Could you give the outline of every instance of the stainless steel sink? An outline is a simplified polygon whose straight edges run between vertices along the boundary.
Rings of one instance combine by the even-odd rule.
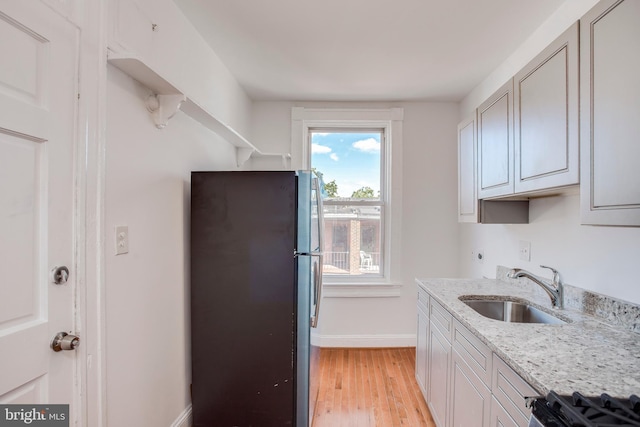
[[[565,324],[565,321],[525,303],[511,301],[470,299],[468,300],[462,299],[460,300],[483,316],[496,320],[507,322],[528,323],[555,324]]]

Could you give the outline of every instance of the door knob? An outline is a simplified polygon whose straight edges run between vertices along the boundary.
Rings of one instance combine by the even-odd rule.
[[[69,269],[65,266],[57,267],[57,266],[52,269],[51,274],[51,278],[53,282],[54,283],[59,285],[64,284],[68,281],[69,275]]]
[[[58,352],[64,350],[75,350],[80,344],[80,338],[74,335],[68,334],[65,332],[59,332],[54,338],[51,343],[51,347],[54,351]]]

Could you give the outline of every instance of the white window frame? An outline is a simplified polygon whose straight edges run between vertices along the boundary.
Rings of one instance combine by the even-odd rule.
[[[336,109],[292,107],[292,168],[310,170],[311,152],[310,131],[320,128],[330,128],[335,131],[361,129],[365,130],[378,129],[383,130],[385,142],[382,170],[385,202],[385,210],[381,226],[382,236],[382,244],[385,255],[382,268],[382,276],[324,276],[324,297],[378,297],[401,296],[401,269],[402,165],[402,134],[403,108],[375,109]]]

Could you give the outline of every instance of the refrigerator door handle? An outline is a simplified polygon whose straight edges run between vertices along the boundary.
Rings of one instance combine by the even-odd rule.
[[[322,253],[311,254],[312,257],[318,257],[318,262],[317,266],[314,271],[314,288],[312,297],[314,304],[314,312],[311,317],[310,322],[310,326],[315,329],[317,326],[319,316],[320,304],[322,296],[322,289],[323,285],[322,281],[323,261],[323,257]]]
[[[312,181],[312,187],[315,191],[318,220],[318,247],[317,252],[322,254],[324,250],[324,221],[323,202],[320,185],[318,178],[314,177]]]

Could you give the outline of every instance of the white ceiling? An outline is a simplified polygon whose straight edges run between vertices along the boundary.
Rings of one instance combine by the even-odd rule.
[[[546,19],[566,0],[174,0],[212,47],[253,100],[326,101],[374,101],[431,100],[459,101],[512,53]]]

